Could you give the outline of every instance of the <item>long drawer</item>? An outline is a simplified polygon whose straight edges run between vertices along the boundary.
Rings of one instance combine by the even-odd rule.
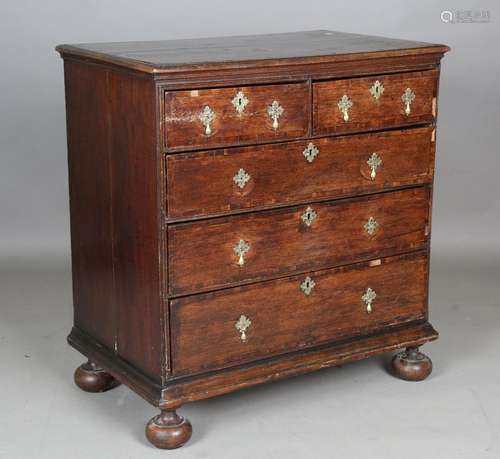
[[[167,157],[168,216],[173,219],[214,215],[245,209],[269,207],[318,199],[331,199],[353,194],[383,191],[397,186],[419,184],[432,181],[434,157],[433,127],[420,128],[342,137],[333,137],[268,145],[171,155]]]
[[[308,131],[310,115],[310,95],[307,83],[293,83],[214,89],[200,89],[184,91],[170,91],[165,93],[165,130],[166,148],[171,149],[191,149],[244,144],[306,136]]]
[[[176,299],[170,302],[173,370],[175,375],[187,375],[221,368],[351,337],[375,332],[381,329],[425,318],[426,310],[427,256],[421,252],[416,254],[394,257],[327,270],[210,293]]]
[[[314,134],[344,133],[380,129],[434,121],[436,114],[436,104],[438,76],[438,70],[397,74],[319,82],[313,83],[313,130]]]
[[[427,243],[430,191],[426,186],[413,189],[381,194],[367,197],[314,204],[236,216],[216,218],[204,221],[168,225],[169,281],[169,292],[175,295],[186,294],[223,287],[315,269],[320,269],[350,262],[422,248]]]

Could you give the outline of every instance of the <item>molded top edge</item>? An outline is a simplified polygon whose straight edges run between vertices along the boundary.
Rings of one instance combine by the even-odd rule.
[[[64,57],[72,56],[120,66],[147,73],[175,73],[181,71],[208,70],[214,68],[246,68],[260,65],[273,66],[283,64],[293,64],[330,62],[432,53],[443,54],[449,50],[449,46],[444,45],[348,33],[325,30],[257,35],[137,42],[92,43],[88,44],[60,45],[55,48]]]

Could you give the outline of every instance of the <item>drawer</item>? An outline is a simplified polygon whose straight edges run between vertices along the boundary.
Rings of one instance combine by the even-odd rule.
[[[432,182],[435,144],[432,140],[432,127],[341,137],[334,137],[269,145],[170,155],[167,158],[168,218],[183,218],[220,214],[244,209],[261,208],[297,203],[317,199],[327,199],[355,194],[381,191],[399,186]]]
[[[416,189],[381,194],[362,198],[314,204],[236,216],[216,218],[204,221],[168,225],[169,281],[170,294],[185,294],[234,285],[240,283],[281,276],[309,270],[318,269],[411,250],[423,247],[427,242],[430,190],[424,186]]]
[[[166,145],[168,149],[191,149],[261,142],[305,136],[307,134],[310,114],[310,104],[309,89],[307,83],[297,83],[293,84],[285,84],[182,91],[165,92],[165,113]]]
[[[428,71],[347,79],[313,83],[313,130],[315,134],[340,133],[379,129],[434,121],[436,114],[436,103],[438,75],[437,69]]]
[[[308,273],[303,275],[172,300],[170,306],[172,325],[172,348],[173,370],[175,375],[185,375],[212,370],[351,337],[372,333],[385,328],[425,318],[426,314],[426,285],[428,272],[426,255],[420,252],[416,254],[389,258],[333,269]]]

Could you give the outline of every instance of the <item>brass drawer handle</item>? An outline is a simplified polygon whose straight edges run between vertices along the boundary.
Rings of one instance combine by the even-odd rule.
[[[247,338],[246,333],[247,329],[251,326],[252,323],[250,319],[244,315],[241,315],[238,320],[235,324],[235,328],[237,329],[240,334],[240,337],[241,341],[245,342]]]
[[[273,127],[275,130],[279,128],[278,120],[280,117],[284,112],[284,108],[280,105],[278,101],[274,100],[270,106],[268,106],[268,114],[271,118],[273,121]]]
[[[235,253],[238,257],[238,262],[237,262],[239,266],[243,266],[245,262],[244,257],[246,254],[250,249],[250,244],[244,240],[240,239],[237,244],[233,247],[233,249]]]
[[[242,91],[239,91],[234,97],[232,100],[232,103],[238,115],[241,115],[244,111],[249,102],[248,98],[245,95]]]
[[[385,89],[382,83],[378,80],[376,80],[373,84],[370,89],[370,93],[377,102],[379,100]]]
[[[370,216],[368,220],[364,225],[364,228],[366,232],[370,235],[373,235],[377,230],[379,226],[378,222],[376,221],[374,217]]]
[[[252,178],[251,177],[243,168],[240,168],[237,173],[233,176],[233,180],[236,185],[241,189],[243,189],[248,181]]]
[[[201,122],[205,127],[205,135],[209,135],[212,133],[211,126],[210,126],[216,116],[212,109],[207,105],[204,108],[198,115],[199,119]]]
[[[375,151],[370,157],[367,162],[368,165],[371,169],[371,173],[370,175],[372,181],[376,178],[376,170],[381,166],[382,162],[381,158],[379,156]]]
[[[373,308],[372,309],[372,304],[375,299],[377,295],[375,291],[372,288],[368,287],[361,298],[362,300],[366,305],[366,311],[369,315],[372,312]]]
[[[307,227],[310,227],[317,217],[317,213],[310,207],[307,207],[305,211],[301,214],[301,219]]]
[[[316,157],[319,153],[319,149],[311,142],[312,143],[309,143],[307,147],[304,149],[303,154],[307,161],[307,162],[312,163]]]
[[[415,98],[416,97],[414,92],[408,87],[403,94],[401,98],[401,99],[405,105],[405,116],[409,116],[411,112],[411,105]]]
[[[305,295],[308,297],[313,290],[316,284],[314,280],[310,278],[312,277],[307,276],[302,283],[301,282],[300,288]]]
[[[351,101],[347,95],[343,95],[341,99],[340,99],[338,103],[338,107],[342,114],[343,114],[343,118],[344,122],[348,122],[349,120],[349,112],[348,114],[349,109],[353,106],[353,102]]]

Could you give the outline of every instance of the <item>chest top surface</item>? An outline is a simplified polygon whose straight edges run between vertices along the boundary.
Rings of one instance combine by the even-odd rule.
[[[258,35],[154,41],[101,43],[61,45],[56,48],[62,55],[86,57],[95,60],[119,65],[150,73],[164,73],[173,68],[199,69],[215,65],[250,65],[264,61],[271,65],[273,61],[290,60],[296,62],[317,62],[341,60],[348,58],[361,59],[411,54],[442,53],[448,50],[448,46],[412,41],[324,30]]]

